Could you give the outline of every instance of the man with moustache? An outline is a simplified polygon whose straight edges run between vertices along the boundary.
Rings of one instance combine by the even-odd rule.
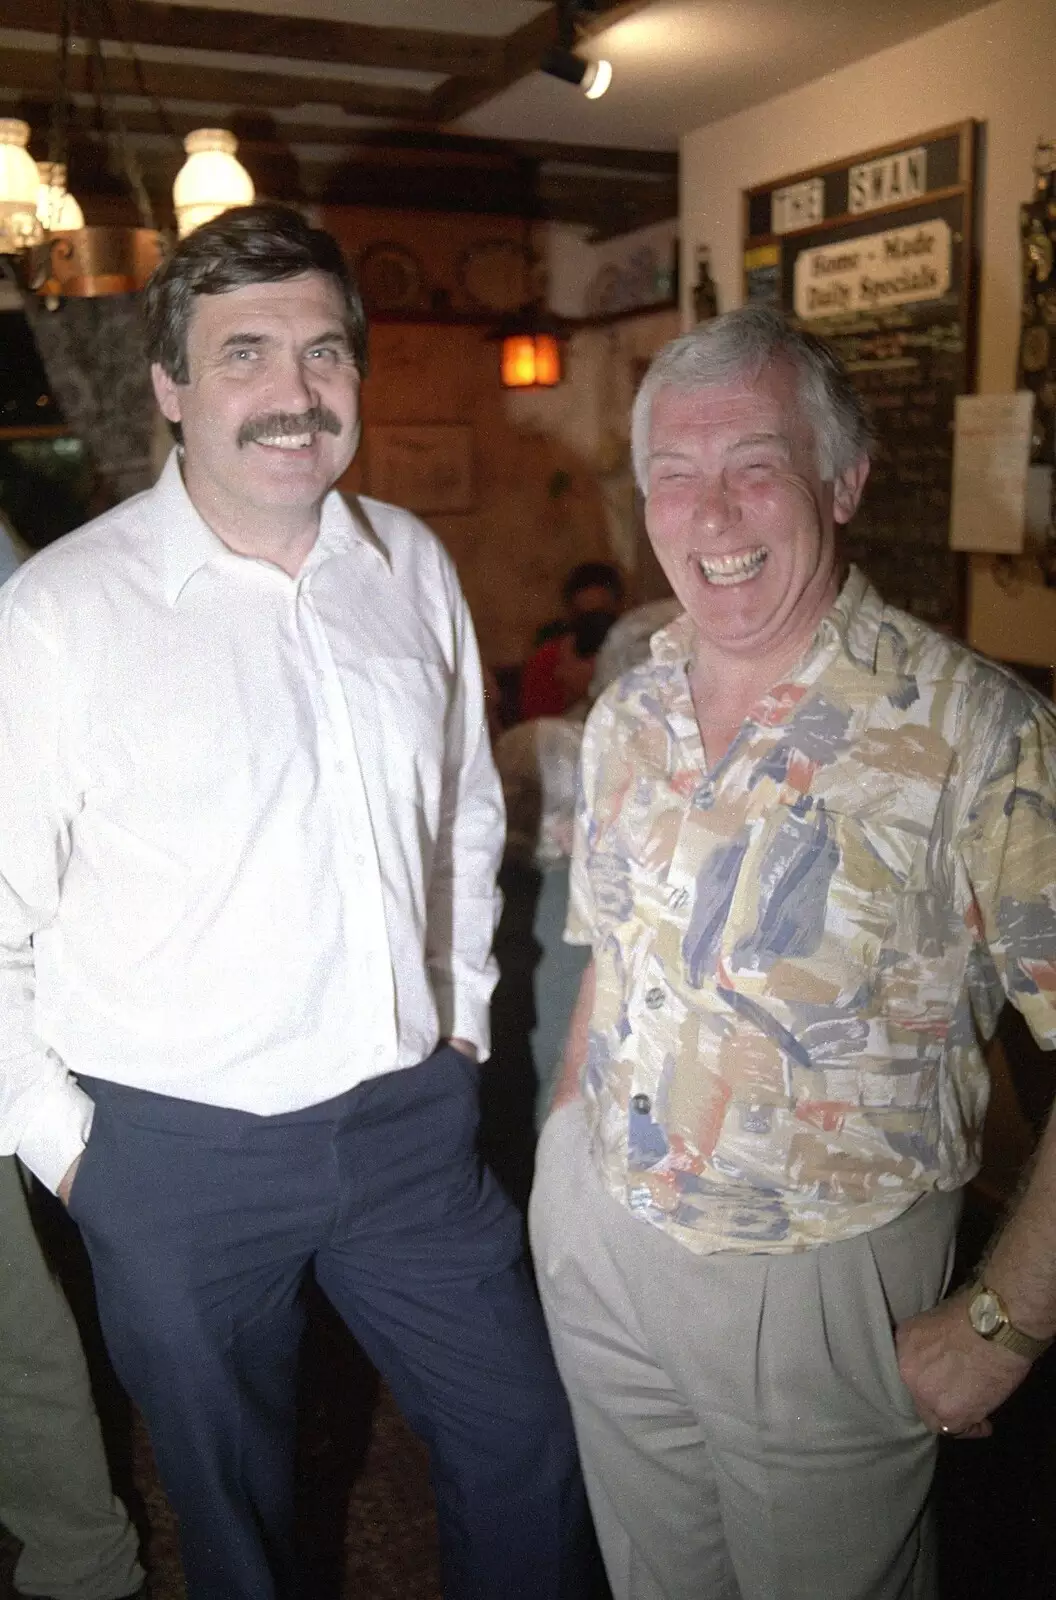
[[[0,622],[0,973],[1,1137],[69,1206],[91,1253],[104,1332],[119,1376],[146,1418],[164,1486],[177,1514],[190,1600],[284,1600],[300,1591],[292,1540],[294,1387],[304,1277],[309,1269],[381,1371],[432,1454],[445,1595],[463,1600],[578,1595],[583,1504],[570,1420],[521,1256],[519,1218],[476,1158],[477,1059],[486,1053],[502,806],[486,733],[476,642],[451,562],[421,523],[394,507],[330,492],[356,452],[367,339],[361,303],[334,240],[281,207],[232,210],[182,241],[146,290],[148,344],[157,403],[180,439],[157,485],[36,556],[4,589]]]
[[[1051,706],[1014,677],[885,603],[859,570],[843,568],[836,533],[855,513],[868,473],[868,429],[852,385],[830,350],[771,311],[752,307],[712,321],[659,353],[635,402],[632,441],[650,539],[685,613],[654,639],[651,658],[603,694],[585,728],[568,937],[593,949],[568,1039],[562,1095],[541,1137],[531,1219],[544,1306],[573,1410],[592,1507],[616,1600],[920,1600],[935,1593],[927,1504],[939,1432],[977,1437],[1056,1332],[1056,1129],[1044,1134],[1030,1186],[968,1289],[945,1299],[961,1189],[977,1170],[988,1085],[982,1048],[1007,997],[1020,1009],[1041,1045],[1056,1044],[1056,723]]]

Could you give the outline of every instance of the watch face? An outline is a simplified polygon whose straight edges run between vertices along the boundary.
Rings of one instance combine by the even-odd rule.
[[[998,1330],[1004,1320],[999,1302],[994,1294],[985,1290],[975,1296],[970,1306],[970,1320],[975,1330],[984,1337],[990,1337]]]

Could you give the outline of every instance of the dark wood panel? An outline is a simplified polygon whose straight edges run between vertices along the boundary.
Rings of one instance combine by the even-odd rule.
[[[551,8],[504,40],[501,65],[485,81],[454,75],[434,90],[430,98],[430,115],[434,121],[441,125],[452,121],[476,108],[535,69],[543,53],[556,42],[558,31],[555,11]]]
[[[139,70],[126,58],[108,58],[105,63],[105,84],[109,92],[137,95],[147,92],[159,98],[214,102],[230,106],[289,107],[312,103],[341,105],[351,113],[378,117],[421,118],[426,112],[428,98],[417,91],[274,73],[223,70],[141,61]],[[55,54],[0,47],[0,87],[26,93],[54,93],[56,78]],[[102,87],[95,57],[79,53],[69,58],[69,91],[95,93]]]
[[[108,0],[101,36],[133,44],[269,55],[290,59],[324,61],[470,77],[490,77],[502,68],[502,41],[490,37],[415,29],[378,27],[289,16],[156,3],[152,0]],[[60,0],[35,0],[27,9],[26,0],[0,0],[0,26],[58,33],[60,25]]]

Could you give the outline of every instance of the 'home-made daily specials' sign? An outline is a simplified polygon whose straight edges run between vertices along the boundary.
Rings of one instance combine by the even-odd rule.
[[[974,124],[966,123],[750,190],[744,195],[745,297],[749,302],[775,305],[837,347],[869,410],[878,441],[863,506],[844,538],[847,554],[871,575],[888,600],[940,625],[956,629],[962,622],[960,564],[948,548],[955,397],[973,389],[970,292]]]
[[[794,271],[794,308],[796,316],[805,321],[840,314],[868,312],[942,298],[951,286],[951,232],[947,223],[938,219],[930,224],[891,229],[853,241],[801,251],[796,257]]]

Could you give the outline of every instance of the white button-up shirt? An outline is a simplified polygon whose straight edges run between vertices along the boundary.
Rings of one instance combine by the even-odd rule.
[[[318,540],[297,576],[228,550],[192,508],[173,454],[157,485],[31,559],[0,591],[0,1151],[15,1151],[53,1190],[86,1141],[92,1108],[71,1071],[195,1101],[271,1115],[321,1102],[372,1076],[419,1062],[448,1034],[469,1039],[486,1055],[503,806],[487,739],[475,637],[452,565],[439,543],[413,516],[375,501],[326,497]]]

